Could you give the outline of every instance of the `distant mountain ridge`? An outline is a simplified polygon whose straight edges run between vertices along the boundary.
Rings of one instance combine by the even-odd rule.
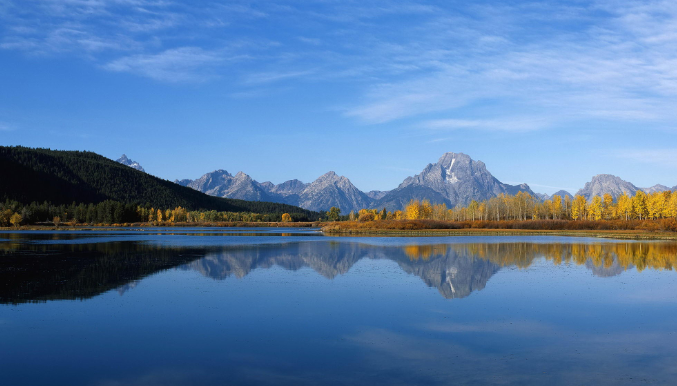
[[[117,162],[130,167],[134,169],[138,170],[142,172],[145,172],[144,168],[137,162],[130,159],[124,154],[121,157],[115,161]]]
[[[612,195],[614,199],[623,194],[634,195],[636,191],[641,190],[631,183],[621,179],[620,177],[608,174],[600,174],[593,177],[591,181],[585,184],[586,185],[575,194],[583,196],[588,200],[595,196],[601,196],[607,193]]]
[[[256,182],[248,175],[240,171],[236,175],[232,175],[224,170],[221,169],[204,175],[198,179],[194,180],[185,180],[175,181],[175,183],[192,188],[212,196],[239,199],[253,201],[260,201],[281,202],[269,195],[262,185]]]
[[[339,207],[345,213],[368,207],[371,201],[369,197],[354,186],[346,177],[338,175],[332,171],[321,176],[311,183],[307,184],[295,179],[276,185],[270,182],[259,183],[243,172],[239,172],[234,176],[223,169],[206,174],[196,180],[178,180],[174,182],[213,196],[258,201],[266,201],[283,203],[301,207],[314,211],[327,210],[333,206]]]
[[[514,195],[521,191],[536,195],[526,183],[516,186],[503,183],[494,177],[487,169],[485,164],[481,161],[475,161],[465,153],[446,153],[434,164],[428,164],[420,174],[405,179],[399,187],[389,192],[374,203],[375,207],[385,207],[389,209],[398,209],[402,207],[402,203],[407,202],[411,199],[422,198],[416,196],[434,196],[438,203],[445,203],[450,206],[461,205],[466,205],[473,200],[482,201],[503,194]]]
[[[449,207],[469,204],[472,200],[481,201],[503,194],[514,195],[520,192],[528,193],[542,202],[556,196],[573,198],[572,194],[565,190],[561,190],[551,195],[536,193],[526,184],[512,185],[501,182],[490,173],[483,162],[474,160],[466,154],[449,152],[442,155],[436,163],[429,164],[418,174],[407,178],[395,189],[388,191],[377,191],[363,192],[354,186],[348,178],[330,171],[309,184],[296,179],[277,184],[270,182],[259,183],[243,172],[232,175],[224,170],[218,170],[204,175],[196,180],[178,180],[174,182],[214,196],[259,201],[269,201],[289,204],[316,211],[327,211],[333,206],[339,207],[343,214],[365,208],[385,208],[390,211],[403,209],[411,200],[427,200],[435,204],[445,204]],[[638,189],[649,193],[658,191],[677,190],[677,186],[670,188],[660,184],[647,188],[639,188],[631,183],[609,174],[598,174],[576,193],[590,199],[596,195],[611,194],[615,199],[624,192],[633,195]]]
[[[334,172],[328,172],[311,183],[304,183],[298,180],[290,180],[277,185],[268,182],[259,183],[241,171],[234,176],[224,170],[218,170],[204,175],[196,180],[178,180],[174,182],[214,196],[252,200],[263,200],[285,203],[316,211],[328,210],[333,206],[340,208],[343,214],[365,208],[386,208],[390,210],[402,209],[411,199],[428,200],[434,203],[444,203],[451,207],[459,204],[464,205],[473,200],[481,201],[502,194],[515,194],[520,191],[535,195],[527,184],[517,185],[504,184],[491,175],[483,162],[472,160],[468,155],[461,153],[446,153],[434,164],[430,164],[418,175],[405,179],[398,188],[391,191],[373,191],[365,193],[354,186],[349,179]]]

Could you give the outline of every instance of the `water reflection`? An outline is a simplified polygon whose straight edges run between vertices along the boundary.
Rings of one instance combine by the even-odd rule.
[[[442,296],[448,299],[465,297],[484,288],[491,277],[504,267],[528,268],[541,257],[553,264],[575,264],[588,268],[594,276],[611,277],[633,268],[639,271],[646,269],[671,270],[677,265],[677,243],[614,242],[545,244],[529,242],[491,243],[383,245],[351,241],[291,241],[267,244],[200,246],[193,247],[161,245],[137,241],[122,241],[58,244],[24,243],[21,239],[8,237],[8,241],[0,242],[0,303],[17,303],[67,299],[86,299],[114,289],[121,294],[133,289],[141,279],[157,272],[173,268],[196,271],[209,278],[223,280],[230,277],[243,278],[255,270],[278,266],[288,270],[298,270],[307,266],[329,280],[345,274],[361,259],[393,260],[404,272],[420,277],[426,285],[436,288]],[[52,235],[40,235],[36,240],[44,240]],[[70,235],[59,240],[71,240]]]

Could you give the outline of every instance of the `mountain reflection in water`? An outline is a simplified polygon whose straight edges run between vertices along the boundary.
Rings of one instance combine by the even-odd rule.
[[[120,294],[132,289],[145,277],[167,269],[177,268],[194,270],[209,278],[221,280],[231,277],[243,278],[256,269],[278,266],[288,270],[298,270],[307,266],[328,279],[345,274],[361,259],[393,260],[404,272],[420,277],[428,286],[437,288],[440,294],[447,299],[462,298],[484,288],[491,277],[504,267],[528,268],[538,259],[543,258],[555,265],[574,264],[586,267],[596,276],[603,277],[614,276],[633,268],[639,271],[646,269],[671,270],[677,265],[677,244],[629,242],[563,243],[548,244],[527,242],[419,245],[377,245],[353,241],[290,241],[281,243],[221,246],[167,246],[138,241],[116,241],[67,244],[22,243],[11,239],[0,243],[0,303],[18,303],[68,299],[87,299],[116,288]]]

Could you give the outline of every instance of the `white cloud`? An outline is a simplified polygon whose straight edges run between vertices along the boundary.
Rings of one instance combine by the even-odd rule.
[[[245,83],[250,84],[254,84],[267,83],[274,82],[294,78],[304,77],[313,74],[316,70],[306,70],[304,71],[280,72],[272,72],[258,73],[252,74],[247,76]]]
[[[368,123],[382,123],[434,112],[446,112],[453,116],[459,109],[491,101],[501,101],[489,113],[501,121],[510,120],[505,110],[516,109],[535,111],[560,123],[568,123],[587,119],[665,121],[677,118],[674,105],[677,101],[677,52],[673,49],[677,39],[677,8],[672,3],[656,2],[651,7],[614,2],[595,4],[588,9],[570,9],[571,17],[592,13],[604,5],[613,10],[613,18],[579,17],[589,25],[563,28],[542,36],[532,35],[528,25],[535,19],[559,13],[546,7],[525,12],[523,8],[500,7],[501,15],[495,7],[485,7],[478,23],[441,16],[418,36],[419,41],[405,44],[399,57],[391,55],[388,59],[417,64],[428,70],[370,86],[360,103],[347,109],[346,114]],[[500,125],[482,118],[474,118],[465,122],[454,118],[423,124],[434,127],[499,129]],[[534,129],[548,125],[532,122],[526,125]]]
[[[218,63],[222,62],[226,59],[221,52],[207,51],[197,47],[181,47],[179,48],[171,49],[155,54],[143,54],[127,56],[113,61],[103,66],[107,70],[117,72],[126,72],[149,77],[156,80],[172,82],[203,81],[213,76],[204,71],[204,67],[208,67]]]
[[[2,122],[0,122],[0,131],[13,131],[14,129],[14,127]]]
[[[496,106],[466,118],[486,128],[500,129],[491,120],[504,121],[536,111],[539,117],[552,118],[552,124],[590,119],[656,121],[677,119],[677,113],[673,113],[677,90],[677,5],[673,1],[595,0],[569,5],[538,2],[513,5],[466,3],[460,6],[432,6],[412,1],[375,0],[364,2],[311,1],[307,2],[232,2],[228,4],[151,0],[32,0],[29,7],[19,0],[0,0],[0,21],[5,27],[0,40],[0,48],[37,53],[76,53],[110,70],[131,72],[161,80],[203,80],[220,55],[214,53],[214,47],[227,47],[234,38],[262,42],[279,29],[290,33],[273,35],[276,40],[264,48],[252,44],[241,47],[237,55],[254,57],[255,50],[262,50],[254,65],[241,71],[241,86],[307,77],[314,82],[345,80],[357,88],[357,95],[343,105],[345,114],[367,123],[382,123],[434,113],[447,117],[446,127],[459,126],[457,110],[491,102]],[[191,59],[171,47],[182,46],[198,50],[196,58]],[[126,51],[134,54],[115,60],[109,58]]]
[[[616,157],[628,159],[639,162],[653,164],[664,167],[677,168],[677,149],[642,149],[638,150],[618,150],[611,153]]]
[[[437,131],[441,131],[465,129],[493,131],[524,132],[538,130],[549,127],[550,123],[548,119],[542,118],[504,118],[502,119],[446,119],[430,120],[423,123],[422,127]]]

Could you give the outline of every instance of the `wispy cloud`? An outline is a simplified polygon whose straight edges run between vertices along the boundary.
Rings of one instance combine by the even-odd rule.
[[[311,75],[316,72],[313,70],[305,70],[303,71],[281,72],[271,72],[257,73],[248,75],[244,82],[247,84],[254,84],[269,83],[284,80],[295,78],[304,77]]]
[[[613,151],[611,154],[616,157],[632,160],[637,162],[653,164],[664,167],[677,168],[677,149],[641,149],[639,150],[625,149]]]
[[[14,126],[12,126],[6,123],[2,122],[0,122],[0,131],[5,131],[3,132],[12,131],[15,129]]]
[[[493,107],[486,108],[491,115],[499,116],[508,110],[539,111],[539,115],[553,117],[555,122],[567,124],[587,119],[654,121],[666,121],[677,117],[672,107],[677,98],[677,54],[672,48],[677,41],[677,33],[666,33],[665,29],[677,31],[677,13],[674,5],[664,2],[652,2],[652,6],[642,6],[638,3],[594,2],[586,8],[567,9],[559,25],[540,35],[532,34],[531,26],[546,15],[560,14],[554,5],[524,10],[526,6],[469,8],[470,12],[477,12],[477,23],[442,12],[428,24],[418,42],[404,42],[400,53],[389,60],[418,64],[425,72],[410,71],[408,76],[371,85],[360,103],[347,109],[346,115],[371,123],[384,123],[404,118],[420,116],[433,112],[447,113],[453,117],[458,110],[485,104],[490,100]],[[495,122],[477,118],[466,121],[451,119],[427,122],[428,126],[452,128],[470,128],[501,129]],[[518,132],[520,126],[532,129],[547,127],[547,122],[531,122],[514,126]],[[591,16],[601,8],[611,13],[611,17],[597,18]],[[574,26],[568,25],[567,15],[584,23]]]
[[[524,132],[538,130],[549,127],[551,123],[548,119],[542,118],[504,118],[502,119],[446,119],[430,120],[423,123],[421,127],[437,131],[443,131],[464,129],[477,130],[497,131],[520,132]]]
[[[539,2],[507,5],[500,3],[429,4],[412,1],[337,2],[333,1],[230,2],[226,4],[155,0],[35,0],[28,8],[19,0],[0,1],[0,49],[20,50],[34,54],[64,53],[84,56],[106,70],[133,73],[163,81],[201,81],[210,76],[237,76],[233,84],[244,89],[260,84],[303,79],[318,83],[341,81],[352,94],[343,101],[343,114],[365,123],[377,124],[410,118],[420,122],[414,127],[437,130],[531,131],[590,120],[656,122],[670,122],[677,118],[674,106],[677,101],[677,5],[670,1],[598,0],[577,3]],[[252,65],[234,72],[221,60],[234,55],[252,58]],[[245,45],[225,56],[217,51],[238,39],[270,43]],[[475,114],[457,114],[461,109],[474,109]],[[270,31],[287,31],[273,35]]]
[[[213,65],[224,61],[225,59],[220,52],[206,51],[197,47],[182,47],[180,48],[166,50],[156,54],[142,54],[125,57],[115,60],[102,67],[108,70],[118,72],[126,72],[149,77],[158,80],[172,82],[203,81],[208,79],[212,76],[204,71],[204,67]]]

